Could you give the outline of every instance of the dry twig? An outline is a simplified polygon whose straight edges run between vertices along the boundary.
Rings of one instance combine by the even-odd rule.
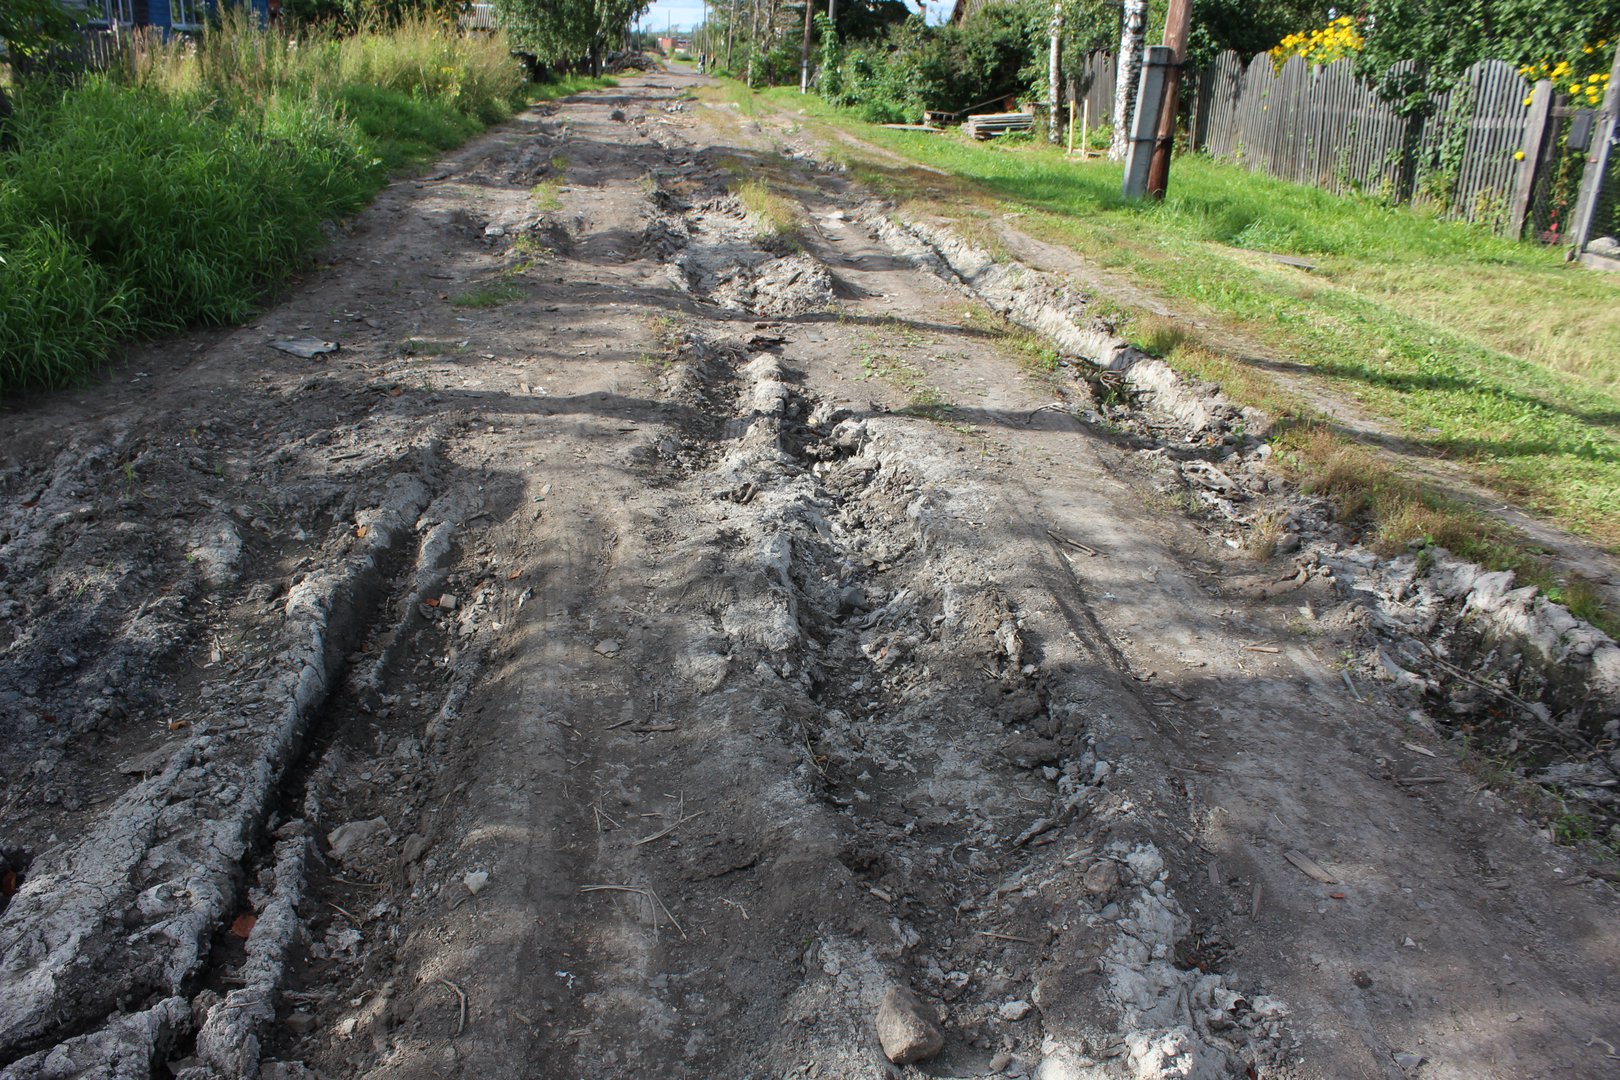
[[[1095,557],[1101,554],[1098,550],[1063,536],[1051,530],[1047,530],[1047,535],[1054,541],[1074,548],[1083,552],[1089,556]]]
[[[453,992],[457,997],[459,1009],[458,1021],[456,1029],[452,1037],[460,1036],[465,1029],[468,1013],[468,999],[464,990],[458,985],[450,980],[441,978],[438,982]]]
[[[639,847],[662,838],[668,835],[681,825],[702,815],[702,811],[689,815],[684,814],[684,795],[682,795],[677,811],[676,820],[661,830],[650,835],[639,839],[633,843],[631,847]]]
[[[661,909],[665,916],[683,938],[687,937],[683,927],[657,894],[650,886],[610,884],[581,886],[578,890],[582,893],[607,892],[620,892],[639,896],[649,901],[653,917],[654,931],[658,929],[658,913]]]

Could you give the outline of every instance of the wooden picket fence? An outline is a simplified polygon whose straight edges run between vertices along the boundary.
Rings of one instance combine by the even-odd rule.
[[[1117,63],[1113,54],[1106,52],[1095,52],[1088,55],[1074,74],[1070,89],[1077,115],[1081,115],[1088,105],[1091,125],[1110,124],[1114,105]]]
[[[1340,192],[1361,192],[1399,201],[1426,201],[1438,204],[1447,215],[1510,230],[1523,170],[1515,155],[1524,148],[1532,109],[1525,101],[1532,89],[1511,64],[1494,60],[1478,63],[1426,113],[1404,117],[1372,87],[1358,79],[1349,60],[1316,67],[1295,56],[1276,72],[1268,55],[1260,55],[1245,65],[1236,53],[1226,52],[1198,76],[1191,132],[1194,147],[1276,177]]]

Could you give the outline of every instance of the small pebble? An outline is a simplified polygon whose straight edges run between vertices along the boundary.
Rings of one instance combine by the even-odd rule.
[[[1013,1000],[1005,1003],[998,1009],[998,1015],[1005,1021],[1014,1022],[1022,1020],[1031,1012],[1032,1008],[1029,1002],[1022,1000]]]

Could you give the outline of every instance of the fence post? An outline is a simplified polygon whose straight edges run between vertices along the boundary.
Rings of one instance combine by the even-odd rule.
[[[1530,109],[1527,119],[1507,225],[1507,236],[1516,240],[1522,237],[1542,159],[1554,96],[1554,86],[1549,80],[1543,80],[1536,83],[1532,91]]]
[[[1617,47],[1610,78],[1594,129],[1594,143],[1589,153],[1577,197],[1574,226],[1570,234],[1572,244],[1571,257],[1576,257],[1583,251],[1588,240],[1599,197],[1603,187],[1617,132],[1617,115],[1620,111],[1620,47]]]
[[[1127,147],[1122,192],[1126,198],[1142,198],[1147,192],[1148,174],[1156,141],[1158,124],[1168,70],[1175,62],[1175,50],[1164,45],[1147,48],[1130,126],[1130,141]]]

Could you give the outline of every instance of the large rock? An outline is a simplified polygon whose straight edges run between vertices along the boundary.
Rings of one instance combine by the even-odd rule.
[[[938,1054],[943,1047],[944,1034],[914,995],[906,988],[894,985],[886,993],[876,1016],[876,1027],[883,1053],[892,1063],[903,1065],[923,1060]]]

